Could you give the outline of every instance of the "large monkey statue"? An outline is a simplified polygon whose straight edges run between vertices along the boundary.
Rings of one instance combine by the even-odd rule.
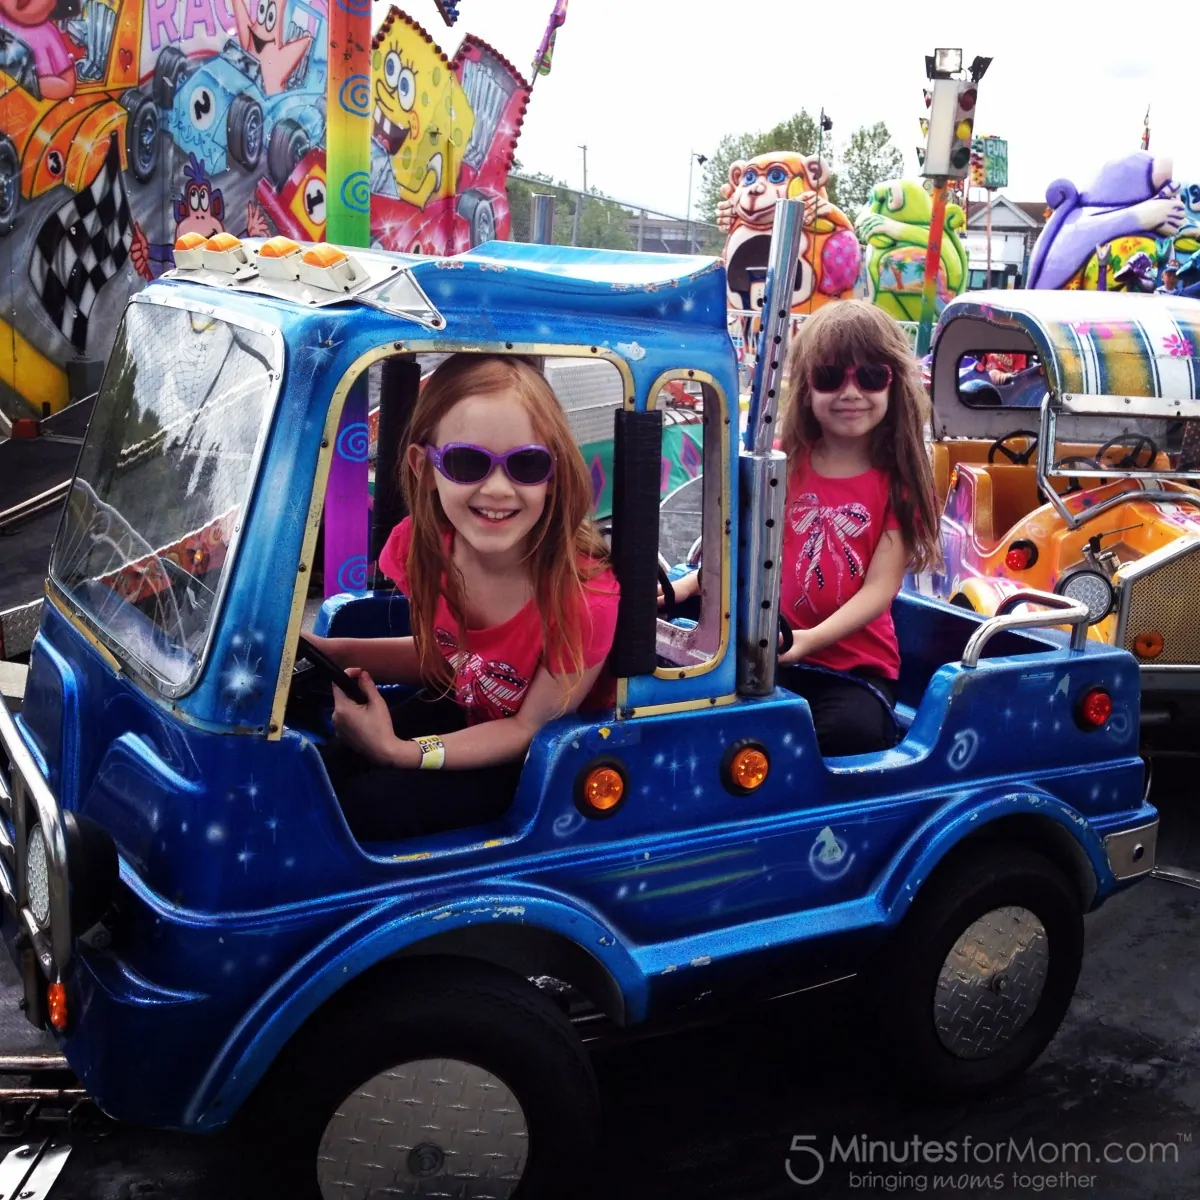
[[[792,301],[792,312],[810,313],[828,301],[853,296],[861,262],[861,250],[849,219],[827,198],[826,186],[831,174],[828,164],[817,157],[787,152],[774,152],[731,164],[728,182],[721,187],[722,200],[717,207],[717,224],[728,236],[724,252],[730,308],[752,309],[761,308],[775,205],[783,198],[803,198],[805,209],[800,256]]]

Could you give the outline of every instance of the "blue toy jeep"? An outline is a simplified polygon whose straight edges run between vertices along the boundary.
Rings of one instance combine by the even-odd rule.
[[[275,238],[270,257],[222,243],[134,297],[123,318],[57,537],[21,712],[0,709],[0,874],[6,943],[23,975],[30,1019],[51,1026],[81,1082],[111,1116],[158,1127],[208,1132],[240,1115],[274,1134],[275,1195],[565,1196],[597,1134],[598,1100],[588,1056],[569,1014],[585,1004],[621,1029],[667,1025],[861,973],[871,978],[887,1040],[915,1082],[964,1094],[1001,1086],[1032,1063],[1056,1030],[1076,986],[1086,912],[1152,868],[1157,826],[1137,752],[1138,670],[1127,651],[1082,640],[1087,609],[1057,596],[1052,611],[984,617],[906,593],[894,605],[903,658],[899,745],[884,753],[822,761],[806,702],[773,686],[784,461],[770,446],[784,326],[769,317],[746,448],[735,441],[737,363],[725,326],[725,280],[716,260],[492,243],[450,260],[306,251]],[[553,721],[532,744],[513,803],[491,824],[384,844],[359,841],[345,819],[317,749],[329,732],[328,701],[294,665],[299,634],[316,610],[317,540],[345,516],[338,461],[367,469],[363,427],[343,421],[369,384],[380,389],[380,480],[420,385],[419,357],[453,350],[603,363],[622,383],[613,412],[612,553],[622,584],[612,712]],[[702,596],[695,621],[661,616],[656,595],[664,388],[679,379],[703,389]],[[363,588],[322,603],[316,628],[342,637],[408,632],[406,598]],[[397,518],[377,488],[374,538]],[[772,268],[772,280],[794,273],[794,238]],[[368,537],[365,506],[347,525]]]

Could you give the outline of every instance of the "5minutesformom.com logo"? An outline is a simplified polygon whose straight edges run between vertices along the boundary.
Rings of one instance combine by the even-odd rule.
[[[979,1141],[967,1135],[957,1140],[926,1140],[917,1135],[901,1140],[872,1140],[863,1133],[844,1140],[833,1134],[826,1149],[817,1145],[818,1137],[813,1134],[794,1134],[784,1166],[790,1180],[800,1186],[811,1186],[821,1179],[829,1165],[896,1167],[951,1166],[983,1167],[1069,1168],[1121,1164],[1178,1164],[1181,1142],[1191,1138],[1182,1134],[1179,1141],[1155,1143],[1107,1143],[1100,1147],[1084,1142],[1037,1142],[1031,1137],[1022,1141],[1011,1137],[1003,1141]]]

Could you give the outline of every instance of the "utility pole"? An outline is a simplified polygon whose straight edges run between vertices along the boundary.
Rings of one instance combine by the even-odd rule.
[[[583,191],[577,197],[574,213],[571,244],[574,246],[578,245],[578,240],[581,210],[587,194],[587,145],[579,145],[583,155]]]
[[[685,253],[693,253],[691,235],[692,193],[694,164],[698,163],[702,166],[708,161],[707,156],[694,151],[690,151],[689,165],[689,175],[688,196],[685,226]]]

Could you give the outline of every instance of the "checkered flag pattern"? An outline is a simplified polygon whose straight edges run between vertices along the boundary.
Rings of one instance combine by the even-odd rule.
[[[30,279],[41,304],[60,331],[80,354],[86,349],[89,315],[101,288],[120,271],[128,259],[133,235],[133,221],[123,180],[117,134],[112,135],[103,166],[90,185],[60,206],[39,229],[30,266]]]

